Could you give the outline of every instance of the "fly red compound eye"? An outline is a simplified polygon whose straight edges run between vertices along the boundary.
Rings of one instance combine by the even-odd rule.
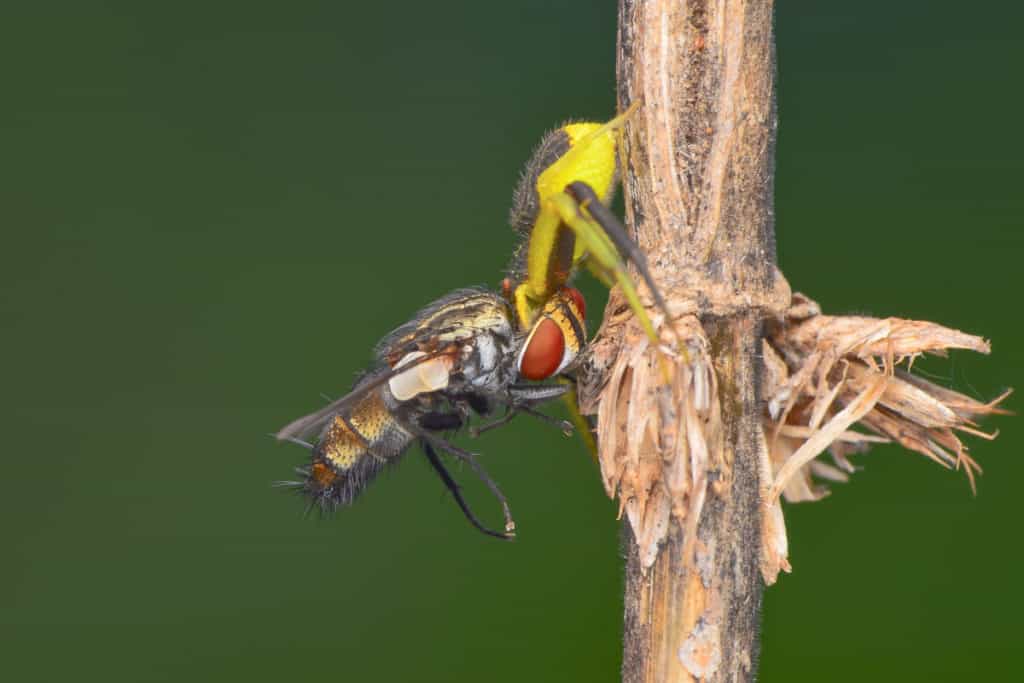
[[[562,363],[565,347],[565,341],[562,331],[556,323],[548,318],[544,318],[540,321],[528,340],[519,361],[519,373],[528,380],[542,380],[548,378],[557,371]]]
[[[578,308],[581,318],[585,318],[586,310],[585,302],[582,294],[578,289],[571,287],[564,287],[565,291],[574,302]]]

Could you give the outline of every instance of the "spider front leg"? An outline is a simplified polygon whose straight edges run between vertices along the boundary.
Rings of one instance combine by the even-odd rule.
[[[671,317],[667,304],[653,279],[644,256],[621,224],[601,202],[592,188],[581,182],[576,182],[567,187],[566,192],[552,197],[549,201],[563,223],[571,229],[587,254],[588,265],[620,286],[626,299],[651,342],[657,347],[662,343],[640,299],[633,280],[626,267],[626,259],[633,262],[650,290],[655,303],[669,321]]]
[[[608,207],[602,203],[593,188],[582,182],[573,182],[565,190],[592,218],[603,230],[613,243],[625,261],[633,263],[646,283],[656,304],[666,316],[669,316],[668,307],[650,272],[646,256],[635,241],[631,238],[626,229]]]

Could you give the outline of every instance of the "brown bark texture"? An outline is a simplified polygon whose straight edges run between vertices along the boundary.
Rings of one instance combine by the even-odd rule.
[[[623,680],[628,682],[721,681],[754,680],[758,655],[758,627],[763,584],[759,567],[761,548],[761,494],[767,474],[759,469],[761,442],[760,356],[763,320],[788,302],[788,289],[774,267],[773,164],[776,127],[773,10],[770,0],[620,0],[618,42],[618,111],[642,102],[623,132],[622,164],[627,222],[678,319],[656,321],[667,347],[676,348],[672,378],[677,390],[659,388],[657,348],[626,363],[622,356],[639,335],[614,294],[592,352],[593,380],[581,390],[582,402],[597,411],[602,470],[609,493],[618,494],[629,521],[624,526],[626,568]],[[637,430],[634,416],[625,417],[651,395],[653,419]]]

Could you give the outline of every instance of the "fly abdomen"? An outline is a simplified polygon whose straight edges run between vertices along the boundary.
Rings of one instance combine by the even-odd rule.
[[[303,488],[322,509],[331,509],[352,503],[365,487],[387,464],[395,462],[407,449],[414,438],[395,419],[385,402],[381,388],[368,393],[356,404],[350,414],[338,413],[326,424],[314,449],[310,469],[302,473],[306,476]]]

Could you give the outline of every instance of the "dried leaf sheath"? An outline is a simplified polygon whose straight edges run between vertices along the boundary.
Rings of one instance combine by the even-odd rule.
[[[821,315],[816,303],[797,293],[786,312],[769,322],[763,342],[762,388],[765,408],[761,466],[763,486],[762,575],[770,585],[780,570],[789,570],[786,535],[780,497],[790,502],[815,501],[828,494],[826,482],[845,482],[855,469],[846,456],[866,450],[872,443],[896,442],[950,469],[964,469],[973,490],[980,467],[969,455],[957,432],[993,439],[976,426],[978,417],[1007,412],[998,406],[1009,392],[986,404],[911,374],[913,359],[924,353],[942,355],[954,348],[989,353],[989,343],[978,337],[928,322],[889,318]],[[727,462],[712,462],[722,439],[717,379],[709,359],[708,344],[697,317],[686,314],[675,320],[675,340],[685,340],[690,362],[677,358],[668,385],[663,385],[656,354],[613,292],[604,326],[591,347],[589,382],[580,395],[601,398],[581,407],[596,413],[602,479],[608,495],[619,498],[619,514],[626,516],[640,548],[641,567],[651,567],[674,521],[684,530],[683,564],[692,562],[696,531],[712,478],[715,492],[726,485],[730,470]],[[817,457],[826,451],[831,452],[831,464]]]
[[[763,575],[772,584],[780,569],[789,569],[779,496],[791,502],[817,500],[829,493],[818,481],[845,481],[854,470],[846,455],[865,450],[870,443],[891,441],[922,454],[949,469],[964,469],[973,491],[981,467],[970,457],[957,431],[992,440],[995,435],[978,430],[976,418],[1008,412],[998,407],[1009,391],[986,404],[911,374],[914,358],[925,353],[944,355],[948,349],[966,349],[988,354],[991,348],[986,340],[930,322],[899,319],[822,315],[816,302],[796,293],[788,311],[769,325],[763,345],[765,375],[763,385],[767,408],[765,420],[767,467],[774,478],[765,495]],[[815,459],[827,449],[831,453],[834,466]],[[874,436],[849,430],[856,424],[873,432]]]
[[[596,411],[602,480],[608,495],[620,498],[619,517],[625,513],[639,544],[642,567],[650,567],[667,535],[672,518],[686,531],[687,545],[683,555],[692,560],[692,544],[696,537],[695,528],[705,499],[711,468],[712,453],[720,453],[721,429],[716,377],[709,359],[709,344],[695,315],[685,315],[674,322],[674,335],[657,315],[654,319],[666,342],[661,352],[681,343],[687,355],[679,354],[669,366],[669,382],[665,383],[659,353],[651,347],[643,331],[623,307],[622,313],[610,315],[591,348],[590,365],[601,369],[588,375],[604,381],[602,388],[584,387],[581,396],[601,396],[599,403],[580,406],[584,412]],[[615,289],[607,310],[615,311],[620,301]]]

